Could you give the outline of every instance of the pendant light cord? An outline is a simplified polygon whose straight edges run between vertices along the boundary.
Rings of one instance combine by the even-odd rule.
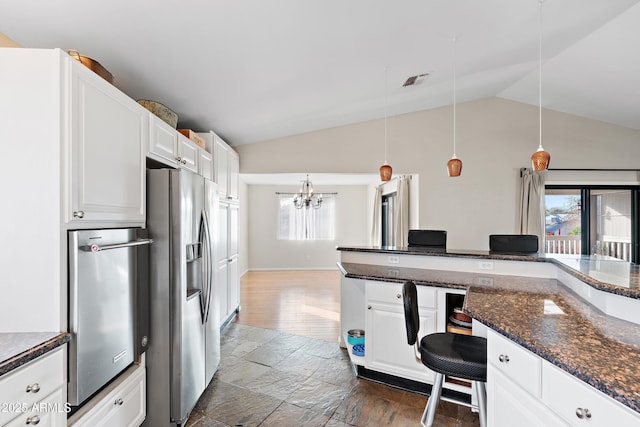
[[[457,37],[454,37],[453,40],[453,157],[456,158],[456,47]]]
[[[538,150],[541,151],[543,150],[542,143],[542,10],[543,0],[539,0],[539,146]]]
[[[388,94],[387,96],[387,84],[388,66],[385,66],[385,70],[384,93],[384,101],[385,105],[384,110],[384,164],[388,164],[387,161],[387,141],[388,137],[387,120]]]

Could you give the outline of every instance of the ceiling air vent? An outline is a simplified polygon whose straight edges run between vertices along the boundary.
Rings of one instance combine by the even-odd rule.
[[[423,79],[423,78],[428,76],[429,74],[427,73],[423,73],[425,74],[421,74],[413,76],[408,77],[404,83],[403,86],[404,87],[415,85],[420,83]]]

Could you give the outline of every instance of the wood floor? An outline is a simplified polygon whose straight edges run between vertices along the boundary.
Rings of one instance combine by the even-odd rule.
[[[340,273],[336,270],[327,271],[319,270],[317,271],[250,271],[242,277],[240,285],[241,293],[241,310],[235,321],[240,324],[259,327],[336,342],[339,336],[340,304]]]

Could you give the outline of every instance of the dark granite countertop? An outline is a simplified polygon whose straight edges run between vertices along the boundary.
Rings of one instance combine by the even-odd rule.
[[[640,325],[605,315],[554,279],[550,279],[405,268],[393,268],[371,265],[340,263],[339,267],[346,277],[397,282],[413,279],[419,285],[468,289],[463,309],[477,320],[562,369],[634,410],[640,413]]]
[[[640,299],[640,265],[630,263],[616,258],[604,256],[599,256],[544,254],[509,254],[475,250],[463,250],[421,247],[359,247],[338,247],[337,251],[352,252],[381,253],[426,256],[434,256],[485,259],[513,261],[540,262],[551,262],[563,270],[598,290],[636,299]]]
[[[36,333],[0,333],[0,375],[3,375],[52,350],[68,342],[71,337],[69,333],[51,332],[38,332]]]

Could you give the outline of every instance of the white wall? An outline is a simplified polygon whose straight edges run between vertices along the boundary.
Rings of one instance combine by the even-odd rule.
[[[448,178],[445,165],[452,153],[452,106],[402,115],[389,118],[388,160],[396,173],[419,174],[419,227],[448,230],[448,248],[488,250],[488,234],[515,233],[516,227],[519,169],[530,166],[530,156],[538,146],[538,107],[498,98],[489,98],[457,105],[457,154],[463,161],[462,177]],[[375,173],[383,162],[384,127],[381,119],[235,147],[242,159],[241,173],[279,173],[304,171],[310,173]],[[551,154],[551,168],[640,168],[640,131],[625,128],[549,110],[543,110],[543,145]],[[369,222],[370,212],[363,212],[361,222]],[[250,246],[254,245],[255,237],[251,232]]]
[[[238,267],[239,277],[245,274],[249,268],[248,254],[249,246],[248,215],[250,207],[248,197],[248,185],[240,179],[239,188],[239,224],[238,249],[239,253],[238,262]]]
[[[275,193],[297,191],[299,184],[293,182],[291,186],[249,185],[247,194],[248,216],[248,268],[253,270],[270,269],[335,269],[338,258],[336,247],[343,245],[367,245],[369,232],[366,219],[368,213],[368,186],[314,186],[315,193],[336,192],[336,241],[291,241],[277,240],[276,235],[278,220],[278,199]]]

